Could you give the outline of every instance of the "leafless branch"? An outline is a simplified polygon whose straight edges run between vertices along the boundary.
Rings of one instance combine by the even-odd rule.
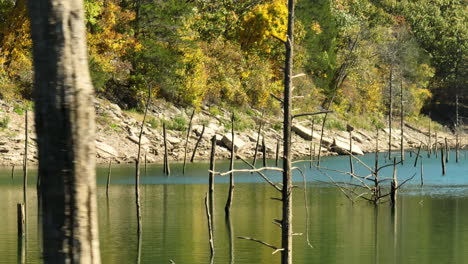
[[[232,173],[243,172],[259,172],[267,170],[283,172],[283,169],[276,167],[260,167],[262,168],[252,169],[238,169],[232,170],[225,172],[218,172],[209,170],[209,172],[214,174],[217,175],[223,176],[228,175]]]
[[[285,250],[283,248],[279,248],[268,243],[260,240],[248,237],[245,237],[239,236],[238,239],[241,239],[253,241],[261,244],[271,248],[275,250],[272,254],[274,254],[280,251],[281,251]]]
[[[258,174],[267,182],[273,187],[280,192],[282,191],[282,188],[279,187],[265,176],[264,174],[259,171],[257,171],[257,175]],[[248,165],[250,167],[253,169],[255,169],[255,166],[254,166],[250,163],[244,158],[238,154],[237,153],[237,158],[238,158]]]

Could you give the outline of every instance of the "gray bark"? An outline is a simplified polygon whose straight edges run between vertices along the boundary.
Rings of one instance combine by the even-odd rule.
[[[95,169],[94,131],[95,129],[93,104],[94,100],[93,91],[88,69],[88,62],[85,37],[86,33],[82,0],[71,1],[61,0],[29,0],[29,5],[35,74],[34,95],[36,109],[35,114],[39,159],[38,173],[41,180],[39,196],[42,201],[43,257],[45,263],[100,263],[97,216]]]
[[[293,60],[294,34],[294,0],[288,0],[288,21],[287,40],[285,44],[286,48],[286,52],[284,86],[284,115],[283,138],[284,143],[283,176],[282,201],[282,239],[281,264],[292,264],[292,184],[291,161],[291,130],[292,120],[291,111]]]

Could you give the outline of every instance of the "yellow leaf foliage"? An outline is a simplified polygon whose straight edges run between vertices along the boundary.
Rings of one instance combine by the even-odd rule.
[[[96,62],[101,66],[103,71],[108,72],[118,71],[120,67],[125,67],[125,63],[120,59],[131,49],[140,50],[141,46],[137,41],[129,32],[128,28],[130,24],[135,18],[134,12],[122,9],[115,0],[113,1],[106,1],[105,6],[99,6],[91,11],[98,12],[100,18],[96,23],[98,29],[93,32],[92,30],[88,30],[87,36],[88,40],[89,52]],[[85,11],[89,12],[92,10],[87,10]]]
[[[20,78],[24,81],[32,82],[32,69],[31,50],[30,25],[27,13],[26,4],[26,0],[18,0],[7,16],[4,25],[0,25],[0,36],[3,36],[0,45],[0,75],[6,76],[11,79],[16,79]]]
[[[262,49],[268,53],[272,48],[265,44],[265,41],[274,37],[278,38],[284,41],[286,40],[287,26],[287,16],[288,14],[286,2],[285,0],[272,0],[264,4],[260,4],[254,7],[243,19],[241,23],[240,36],[240,40],[242,47],[247,49],[257,47]]]

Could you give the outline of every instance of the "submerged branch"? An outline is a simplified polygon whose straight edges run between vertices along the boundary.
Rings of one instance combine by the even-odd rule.
[[[245,237],[239,236],[238,239],[241,239],[253,241],[261,244],[271,248],[275,250],[272,254],[274,254],[280,251],[281,251],[285,250],[283,248],[279,248],[268,243],[260,240],[248,237]]]

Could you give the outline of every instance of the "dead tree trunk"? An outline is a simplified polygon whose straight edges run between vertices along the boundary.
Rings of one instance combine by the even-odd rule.
[[[25,236],[25,245],[27,242],[27,220],[28,212],[27,208],[28,204],[27,199],[28,201],[27,195],[27,191],[28,171],[28,112],[26,109],[25,114],[25,129],[24,133],[25,137],[24,154],[23,167],[23,196],[25,223],[25,230],[24,228]]]
[[[107,175],[106,190],[106,196],[108,199],[109,188],[111,176],[111,169],[112,161],[113,160],[109,159],[108,171]]]
[[[415,160],[414,167],[418,166],[417,165],[417,161],[418,161],[420,155],[420,151],[422,147],[422,143],[421,142],[417,152]]]
[[[401,132],[400,137],[400,159],[402,164],[404,164],[404,114],[403,95],[403,82],[401,82],[400,93],[400,128]]]
[[[260,143],[261,131],[262,127],[262,123],[260,123],[259,128],[257,133],[257,137],[256,144],[254,152],[254,156],[252,164],[255,168],[257,158],[258,148]]]
[[[193,162],[194,160],[195,155],[199,145],[203,137],[203,136],[205,129],[205,124],[204,126],[203,124],[201,133],[197,141],[195,146],[191,157],[190,162]]]
[[[142,122],[138,139],[138,147],[137,156],[135,162],[135,192],[136,198],[135,202],[136,202],[137,224],[137,232],[138,238],[140,238],[142,233],[142,223],[141,208],[139,191],[140,175],[140,169],[141,147],[141,143],[143,132],[144,127],[148,110],[150,102],[151,96],[151,86],[148,86],[148,95],[146,103],[145,110]]]
[[[397,205],[396,204],[397,194],[398,185],[397,178],[397,176],[396,159],[397,158],[394,158],[393,163],[393,179],[391,185],[391,201],[393,206]]]
[[[277,168],[279,165],[279,160],[280,144],[280,140],[278,139],[277,138],[276,151],[275,164]]]
[[[37,135],[39,168],[38,172],[41,182],[39,196],[42,202],[43,248],[43,259],[45,263],[86,263],[95,264],[100,263],[97,216],[94,139],[94,103],[93,89],[88,69],[88,62],[86,46],[86,29],[84,21],[83,1],[47,0],[29,0],[29,7],[33,45],[34,75],[35,120]]]
[[[232,203],[233,194],[234,186],[234,174],[232,171],[230,174],[229,190],[228,193],[228,198],[225,207],[225,214],[228,219],[230,215],[230,210]],[[230,165],[229,169],[231,172],[234,168],[235,150],[235,146],[234,142],[235,138],[234,131],[234,113],[232,113],[231,122],[231,137],[232,141],[231,148],[231,154]]]
[[[446,166],[444,156],[444,150],[445,149],[441,148],[441,162],[442,170],[442,174],[445,175],[446,171]]]
[[[214,135],[211,140],[211,150],[210,159],[209,186],[208,194],[209,202],[209,206],[212,222],[213,223],[212,228],[214,231],[214,184],[215,178],[214,180],[215,164],[216,144],[216,135]]]
[[[189,139],[192,125],[193,118],[195,113],[195,110],[193,110],[193,111],[190,118],[189,125],[187,130],[184,154],[183,169],[183,174],[185,174],[186,163],[187,155],[187,151]]]
[[[294,31],[294,0],[288,0],[288,20],[287,39],[285,43],[286,51],[284,85],[284,115],[283,138],[284,149],[283,172],[282,205],[282,220],[281,224],[282,230],[282,241],[281,262],[283,264],[292,264],[292,258],[292,186],[291,159],[291,127],[292,123],[291,108],[293,64]]]
[[[164,165],[163,170],[164,174],[169,175],[170,175],[170,168],[169,164],[168,155],[167,141],[166,128],[165,123],[163,123],[163,129],[164,147]]]
[[[310,150],[310,168],[312,168],[312,165],[315,153],[315,149],[313,149],[313,141],[314,129],[315,119],[313,118],[311,118],[311,133]]]
[[[389,126],[389,135],[388,154],[388,159],[392,160],[391,159],[392,141],[392,122],[393,114],[392,116],[393,110],[393,95],[392,88],[393,70],[393,66],[390,70],[389,87],[389,101],[390,99],[389,106],[388,120]]]
[[[429,120],[429,126],[428,143],[428,147],[427,145],[428,151],[428,157],[430,157],[432,153],[432,131],[431,131],[432,126],[432,122],[433,121]]]
[[[445,159],[445,163],[448,163],[449,161],[449,152],[450,150],[447,139],[445,136],[445,156],[446,154]]]
[[[349,143],[350,141],[349,159],[350,169],[350,173],[353,174],[354,174],[354,169],[352,157],[352,129],[350,126],[348,129],[350,139]]]

